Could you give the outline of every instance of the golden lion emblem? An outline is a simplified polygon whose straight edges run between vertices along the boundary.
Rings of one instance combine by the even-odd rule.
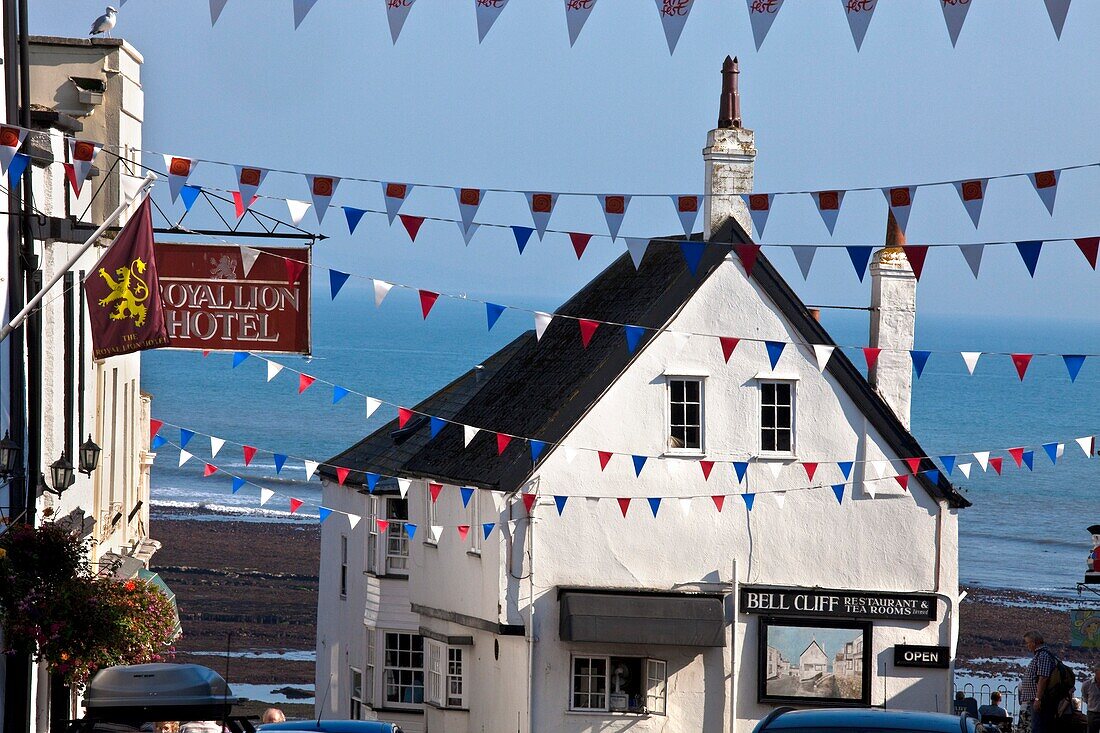
[[[136,328],[142,326],[146,319],[146,307],[140,304],[149,298],[149,288],[141,276],[146,270],[146,263],[138,257],[129,267],[121,267],[116,270],[117,281],[103,268],[99,268],[99,274],[106,282],[111,290],[107,296],[99,301],[99,305],[105,307],[118,300],[113,313],[108,317],[112,320],[121,320],[133,317]]]

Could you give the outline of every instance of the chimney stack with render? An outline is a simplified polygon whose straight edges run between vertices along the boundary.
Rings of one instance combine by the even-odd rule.
[[[747,233],[752,234],[751,217],[740,194],[752,193],[756,151],[753,131],[742,127],[741,112],[738,85],[739,68],[737,60],[727,56],[723,65],[718,127],[708,133],[707,147],[703,150],[706,172],[704,211],[704,235],[709,239],[727,219],[734,218]]]
[[[869,346],[883,349],[879,356],[876,366],[869,374],[870,383],[878,394],[893,410],[906,429],[910,428],[913,373],[909,351],[913,349],[915,340],[916,300],[916,278],[902,248],[907,241],[892,212],[888,215],[885,248],[876,252],[871,266],[872,286]]]

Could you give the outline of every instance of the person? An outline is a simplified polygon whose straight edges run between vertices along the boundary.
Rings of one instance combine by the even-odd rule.
[[[262,716],[262,724],[281,723],[286,721],[285,715],[281,709],[272,707],[265,710]]]
[[[990,703],[982,706],[978,709],[978,715],[979,719],[984,720],[986,716],[1007,717],[1008,715],[1007,710],[1001,705],[1002,699],[1002,694],[998,691],[993,691],[990,696]]]
[[[153,729],[153,733],[179,733],[179,723],[174,721],[163,721],[154,723]]]
[[[222,733],[224,727],[216,721],[189,721],[180,725],[179,729],[179,733]]]
[[[1050,700],[1048,696],[1048,683],[1057,665],[1057,659],[1045,644],[1043,636],[1036,630],[1025,632],[1024,639],[1025,648],[1033,655],[1020,685],[1020,698],[1021,706],[1030,713],[1030,733],[1055,733],[1054,724],[1057,711],[1057,701]]]
[[[1088,733],[1100,733],[1100,667],[1097,667],[1092,676],[1086,680],[1082,687],[1082,697],[1087,707],[1087,717]]]
[[[976,698],[966,696],[964,692],[958,691],[955,696],[954,711],[957,714],[965,714],[970,717],[975,718],[979,718],[979,710]]]

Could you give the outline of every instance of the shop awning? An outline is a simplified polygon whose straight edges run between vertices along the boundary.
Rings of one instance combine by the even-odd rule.
[[[603,643],[711,647],[725,646],[723,601],[720,596],[646,593],[607,593],[576,591],[563,591],[560,596],[560,638],[565,641]]]

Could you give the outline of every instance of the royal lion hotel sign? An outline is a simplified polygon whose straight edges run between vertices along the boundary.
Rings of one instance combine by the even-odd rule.
[[[310,325],[310,249],[305,247],[286,248],[260,247],[249,250],[260,253],[247,269],[240,246],[231,245],[156,243],[156,259],[170,347],[216,351],[249,351],[309,354],[311,350]],[[287,267],[288,260],[292,263],[305,263],[303,267]],[[292,283],[288,274],[295,271],[297,276]]]

